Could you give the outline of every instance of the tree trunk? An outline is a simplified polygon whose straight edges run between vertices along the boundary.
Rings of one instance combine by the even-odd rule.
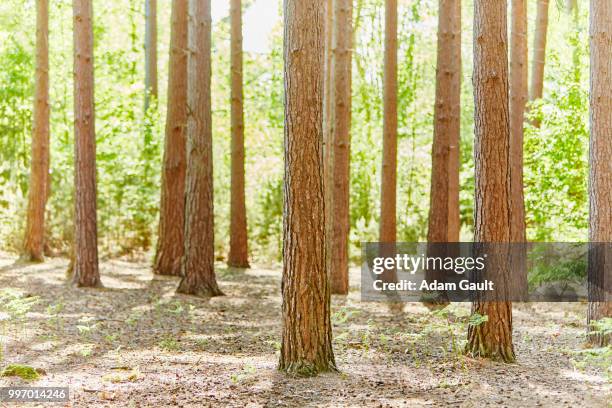
[[[460,123],[461,66],[461,0],[440,0],[439,5],[436,82],[436,100],[434,108],[434,133],[432,147],[432,164],[431,187],[428,235],[428,256],[448,256],[447,250],[453,247],[439,245],[439,243],[459,241],[459,158]],[[448,297],[439,291],[437,299],[426,299],[425,304],[438,305],[448,304]],[[444,281],[444,275],[432,270],[426,270],[426,281]]]
[[[333,38],[332,67],[333,71],[332,114],[333,125],[332,136],[330,171],[330,178],[326,179],[330,186],[332,197],[330,201],[332,218],[328,218],[329,232],[329,238],[328,254],[332,293],[339,294],[347,294],[349,289],[348,271],[348,254],[350,219],[349,209],[350,161],[351,101],[352,65],[352,0],[334,0],[333,21]]]
[[[228,258],[228,266],[244,268],[249,268],[248,255],[247,223],[245,197],[245,168],[243,94],[242,30],[242,13],[241,0],[231,0],[230,14],[231,18],[231,110],[232,154],[231,184],[230,235],[230,248]]]
[[[36,5],[37,10],[36,25],[36,58],[35,89],[33,115],[32,149],[30,183],[28,198],[28,205],[23,254],[27,260],[40,262],[44,260],[45,210],[49,189],[49,164],[50,160],[49,143],[49,69],[48,46],[48,0],[37,0]]]
[[[395,242],[397,238],[396,213],[396,187],[397,165],[397,46],[397,0],[385,0],[385,46],[384,50],[383,109],[383,149],[381,189],[381,208],[379,242]]]
[[[325,211],[323,169],[323,141],[322,122],[324,77],[323,73],[325,36],[324,29],[325,9],[320,7],[319,0],[286,0],[284,4],[285,26],[284,31],[285,79],[285,169],[283,275],[282,283],[283,305],[283,323],[282,342],[279,369],[294,374],[308,376],[321,372],[335,370],[330,315],[330,288],[325,266]]]
[[[181,268],[181,260],[184,250],[184,235],[185,207],[184,199],[185,189],[186,155],[187,99],[187,62],[188,0],[173,0],[168,90],[168,102],[165,143],[162,174],[159,232],[156,255],[153,269],[155,274],[179,276]]]
[[[538,0],[533,52],[532,74],[529,99],[533,101],[537,99],[542,98],[543,94],[544,72],[545,64],[546,49],[548,22],[549,0]],[[539,122],[534,124],[539,127]]]
[[[94,92],[93,37],[93,16],[91,0],[73,0],[74,28],[74,92],[75,126],[75,259],[72,277],[74,285],[84,287],[97,287],[101,285],[98,267],[97,235],[96,184],[96,166]]]
[[[526,255],[524,244],[526,240],[526,231],[523,178],[523,155],[524,121],[525,110],[528,97],[528,59],[527,0],[512,0],[510,75],[510,143],[510,183],[511,187],[510,200],[511,219],[510,223],[511,231],[511,241],[519,244],[512,247],[511,255],[513,259],[512,263],[517,287],[523,288],[521,293],[527,296],[528,290]]]
[[[510,181],[509,144],[510,138],[509,119],[507,5],[507,1],[476,0],[474,4],[474,70],[473,79],[475,99],[475,180],[476,187],[475,208],[475,242],[508,243],[511,237],[510,198],[511,190]],[[488,302],[476,299],[472,307],[472,312],[489,317],[487,322],[469,327],[466,352],[473,356],[484,357],[510,362],[515,359],[512,341],[512,307],[510,302]],[[502,264],[498,273],[506,278],[510,276],[507,264]]]
[[[590,154],[590,243],[606,243],[600,246],[603,251],[598,250],[603,257],[598,259],[589,258],[589,295],[593,301],[589,302],[587,317],[589,330],[593,331],[592,323],[597,320],[612,316],[612,281],[610,272],[612,261],[611,251],[612,241],[612,163],[610,159],[612,155],[612,3],[608,0],[591,0],[590,19],[591,80],[590,89],[590,121],[591,129]],[[589,341],[601,347],[609,344],[612,336],[590,332]]]
[[[191,53],[188,66],[189,109],[190,113],[188,122],[187,165],[185,204],[185,250],[182,262],[182,280],[176,292],[206,297],[222,295],[216,281],[214,269],[214,232],[213,187],[212,123],[211,102],[211,7],[210,0],[190,0],[190,18],[189,49]]]
[[[157,0],[145,0],[145,112],[149,109],[151,97],[157,100],[158,96],[157,63]]]
[[[434,131],[432,151],[432,170],[428,238],[428,242],[459,242],[459,192],[458,187],[459,165],[460,111],[461,77],[461,5],[460,0],[440,0],[439,7],[436,88],[436,100],[434,110]]]

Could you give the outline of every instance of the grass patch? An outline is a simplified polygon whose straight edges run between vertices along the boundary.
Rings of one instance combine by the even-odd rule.
[[[10,364],[4,368],[0,376],[3,377],[19,377],[25,380],[37,380],[40,376],[43,370],[36,369],[32,367],[24,365],[14,364]]]

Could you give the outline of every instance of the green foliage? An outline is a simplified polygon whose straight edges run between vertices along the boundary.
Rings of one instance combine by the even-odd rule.
[[[119,255],[150,251],[155,245],[165,120],[169,29],[169,4],[159,6],[159,99],[144,113],[143,1],[118,0],[113,2],[96,2],[94,20],[98,211],[99,246],[103,255]],[[587,227],[588,76],[587,71],[588,34],[586,12],[575,22],[565,15],[568,23],[550,26],[545,97],[530,106],[530,117],[542,119],[542,128],[527,127],[525,138],[525,191],[529,239],[534,240],[585,240]],[[426,237],[429,202],[436,54],[437,0],[399,2],[398,57],[398,241],[420,241]],[[244,53],[246,188],[249,243],[253,261],[261,263],[279,261],[282,249],[284,88],[282,23],[277,20],[270,39],[269,53]],[[6,0],[0,6],[0,223],[1,249],[18,250],[22,240],[29,172],[34,58],[35,9],[32,1]],[[354,12],[355,34],[353,61],[350,202],[350,256],[355,260],[360,254],[360,242],[377,240],[381,178],[382,104],[384,37],[384,0],[357,0]],[[74,165],[72,54],[72,2],[60,0],[50,9],[51,192],[47,209],[47,242],[53,251],[68,254],[73,239]],[[230,187],[230,153],[229,20],[224,17],[213,25],[212,77],[215,235],[216,258],[223,259],[228,249]],[[471,239],[473,222],[474,165],[473,156],[473,95],[471,83],[471,47],[462,47],[461,172],[460,209],[463,241]],[[471,42],[472,6],[463,7],[463,44]]]
[[[572,53],[571,65],[567,64],[565,58],[557,49],[550,50],[547,56],[547,70],[552,71],[546,78],[548,91],[543,99],[531,104],[529,118],[541,121],[540,129],[531,126],[527,127],[525,138],[525,197],[527,213],[528,238],[537,241],[581,241],[586,239],[588,224],[588,143],[589,139],[588,116],[588,86],[585,82],[588,57],[588,38],[586,30],[566,33],[567,50]]]
[[[25,380],[36,380],[40,378],[39,370],[29,366],[17,364],[11,364],[6,366],[0,374],[0,377],[19,377]]]
[[[475,313],[470,316],[468,321],[468,325],[473,327],[477,327],[485,323],[489,320],[487,315],[480,315],[479,313]]]
[[[25,296],[21,293],[10,289],[4,289],[0,291],[0,313],[6,313],[11,320],[19,321],[24,319],[27,314],[35,304],[39,302],[39,296]]]

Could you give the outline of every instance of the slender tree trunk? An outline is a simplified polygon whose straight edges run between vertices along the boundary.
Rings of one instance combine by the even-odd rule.
[[[158,96],[157,61],[157,0],[145,0],[145,112],[149,109],[151,97],[157,100]]]
[[[548,25],[549,0],[538,0],[533,52],[533,56],[531,80],[529,95],[531,101],[542,98],[543,94],[544,74]],[[539,126],[539,123],[534,123],[534,125]]]
[[[451,128],[456,129],[449,133],[449,149],[448,168],[449,172],[448,197],[447,242],[460,242],[460,141],[460,114],[461,110],[460,101],[462,67],[461,46],[461,0],[458,0],[454,8],[456,15],[452,19],[455,33],[452,37],[454,46],[452,53],[455,63],[450,65],[445,65],[449,70],[451,78],[456,74],[458,78],[451,82],[456,86],[455,94],[456,102],[452,102],[455,110],[451,120]],[[457,123],[453,124],[456,119]]]
[[[595,251],[599,257],[589,256],[589,295],[593,301],[589,302],[587,317],[589,330],[593,331],[592,322],[607,317],[612,317],[612,275],[611,271],[612,267],[612,180],[612,100],[612,3],[608,0],[590,0],[590,27],[591,73],[590,96],[590,121],[591,129],[590,152],[590,242],[595,243],[603,243]],[[612,336],[590,332],[589,341],[602,347],[610,343]]]
[[[184,250],[184,235],[185,213],[184,197],[185,191],[186,153],[187,101],[187,62],[188,0],[173,0],[168,90],[168,105],[166,125],[166,132],[162,176],[159,233],[156,255],[153,269],[155,274],[179,276],[181,268],[181,260]]]
[[[98,267],[96,189],[96,162],[95,131],[94,92],[93,39],[93,21],[92,0],[73,0],[74,28],[74,98],[75,120],[75,257],[73,273],[73,284],[82,287],[97,287],[101,285]]]
[[[231,96],[232,168],[231,173],[230,248],[228,258],[228,265],[234,267],[249,268],[246,207],[245,200],[245,173],[244,128],[243,95],[242,14],[241,0],[231,0],[230,14],[231,18]]]
[[[189,103],[190,111],[188,127],[186,191],[185,210],[185,250],[182,262],[182,280],[176,292],[206,297],[222,295],[216,281],[214,269],[214,232],[213,187],[212,125],[211,102],[211,0],[190,0],[190,22],[189,47],[191,54],[188,66]]]
[[[510,140],[509,114],[507,17],[507,1],[474,0],[474,72],[473,76],[475,99],[475,182],[476,186],[475,209],[475,242],[508,243],[511,237],[510,200],[511,189],[510,182],[509,144]],[[515,359],[512,341],[512,307],[510,302],[488,302],[477,299],[473,304],[472,312],[488,316],[488,321],[476,326],[469,326],[466,351],[472,355],[510,362]],[[498,273],[506,279],[511,275],[507,264],[501,264]]]
[[[522,294],[526,295],[528,287],[526,256],[525,248],[522,244],[526,242],[526,231],[523,178],[523,153],[524,119],[526,105],[528,97],[528,59],[527,0],[512,0],[510,75],[510,165],[511,189],[510,198],[511,220],[510,224],[511,230],[511,241],[519,244],[512,247],[511,255],[513,259],[512,264],[517,287],[523,288]]]
[[[434,108],[434,133],[432,147],[432,167],[428,238],[428,256],[448,256],[451,246],[438,245],[443,242],[459,242],[459,154],[460,120],[461,68],[461,0],[439,0],[439,7],[436,82],[436,100]],[[448,304],[448,297],[440,292],[435,300],[428,297],[425,303],[439,305]],[[444,275],[432,270],[426,270],[426,280],[444,281]]]
[[[333,60],[334,0],[325,0],[325,23],[324,70],[323,107],[323,123],[322,127],[323,135],[323,168],[325,211],[325,245],[326,261],[325,265],[331,284],[335,260],[332,248],[333,220],[334,219],[333,206],[333,183],[331,178],[333,173],[333,132],[334,122],[333,111],[334,77]]]
[[[383,149],[381,191],[381,209],[379,242],[395,242],[397,238],[396,213],[397,142],[397,19],[397,0],[385,0],[385,35],[383,97]]]
[[[330,315],[330,288],[325,266],[325,209],[323,171],[323,140],[322,121],[323,107],[325,24],[325,9],[320,7],[320,0],[284,0],[285,27],[284,31],[285,79],[285,168],[283,277],[282,282],[283,304],[283,328],[279,369],[294,374],[308,376],[321,372],[335,370]]]
[[[333,42],[332,61],[333,77],[332,116],[333,120],[331,170],[331,178],[325,179],[330,185],[332,197],[330,201],[331,207],[331,218],[328,218],[329,232],[329,259],[332,293],[339,294],[347,294],[349,289],[348,268],[348,252],[350,219],[349,211],[350,157],[351,106],[352,72],[352,0],[334,0],[333,21]]]
[[[48,45],[48,0],[37,0],[36,5],[37,10],[36,25],[36,58],[35,89],[33,115],[32,149],[30,183],[28,198],[28,206],[23,254],[27,260],[40,262],[44,260],[45,210],[49,189],[49,164],[50,160],[49,143],[49,70]]]
[[[512,242],[525,242],[526,238],[525,225],[525,215],[523,185],[523,151],[524,117],[528,94],[528,75],[527,20],[527,0],[512,0],[511,56],[510,69],[510,136],[511,190],[511,214]]]
[[[428,242],[459,242],[459,196],[458,198],[460,118],[461,68],[461,0],[439,0],[439,10],[436,87],[436,100],[434,110],[434,131],[432,151],[432,170],[428,238]]]

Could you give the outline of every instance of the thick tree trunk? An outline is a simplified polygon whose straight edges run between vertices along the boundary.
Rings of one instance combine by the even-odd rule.
[[[348,253],[350,218],[349,212],[350,158],[351,104],[352,66],[352,0],[334,0],[333,21],[333,40],[332,63],[333,70],[332,115],[333,124],[330,168],[330,178],[326,179],[330,186],[332,197],[330,201],[332,218],[328,218],[329,232],[328,238],[329,242],[328,253],[332,293],[339,294],[347,294],[349,289],[348,274]]]
[[[74,98],[75,120],[75,259],[72,277],[74,285],[84,287],[96,287],[101,285],[98,267],[96,191],[96,167],[94,89],[93,36],[93,13],[91,0],[73,0],[74,28]]]
[[[543,97],[544,73],[548,24],[549,0],[538,0],[535,30],[533,53],[531,85],[530,86],[529,99],[532,101]],[[539,126],[539,123],[534,124]]]
[[[475,181],[476,186],[475,209],[475,242],[508,243],[511,237],[510,200],[511,189],[510,182],[509,143],[510,139],[509,122],[507,1],[474,0],[474,71],[473,78],[475,98]],[[484,357],[510,362],[515,359],[512,341],[512,307],[510,302],[486,302],[478,299],[473,303],[472,312],[488,316],[488,321],[476,326],[469,326],[466,352],[474,356]],[[506,263],[499,265],[498,274],[507,278],[510,272]]]
[[[590,19],[591,80],[590,91],[590,119],[591,129],[590,152],[590,241],[594,243],[605,243],[598,252],[600,257],[589,257],[589,296],[596,301],[589,302],[587,317],[589,330],[593,329],[592,322],[607,317],[612,317],[612,272],[612,255],[612,165],[612,85],[612,3],[608,0],[591,0]],[[590,333],[588,341],[600,346],[610,345],[611,335],[605,336],[601,333]]]
[[[512,0],[510,75],[510,168],[511,186],[510,201],[511,219],[510,223],[511,231],[511,241],[520,244],[512,247],[513,267],[513,274],[517,287],[523,288],[522,294],[526,295],[528,290],[526,255],[522,244],[526,242],[526,231],[523,178],[523,155],[524,121],[525,110],[528,98],[528,57],[527,0]]]
[[[448,256],[446,249],[453,248],[439,245],[439,243],[459,241],[459,158],[460,123],[461,66],[461,0],[440,0],[439,5],[436,82],[436,99],[434,109],[434,133],[432,147],[432,167],[430,205],[428,228],[428,242],[432,244],[428,248],[428,256]],[[430,281],[434,280],[443,281],[445,276],[429,269],[426,273],[426,280]],[[425,303],[441,305],[448,303],[448,298],[441,293],[437,300],[427,299]]]
[[[434,110],[434,132],[432,150],[432,167],[428,241],[434,243],[459,241],[459,192],[458,188],[459,168],[460,106],[461,80],[461,4],[460,0],[439,0],[439,13],[436,84],[436,100]]]
[[[30,182],[28,198],[28,205],[23,254],[27,260],[40,262],[44,260],[45,210],[49,189],[49,164],[50,160],[49,143],[49,69],[48,46],[48,0],[37,0],[36,5],[37,10],[36,25],[36,58],[35,89],[33,115],[32,149]]]
[[[324,29],[325,9],[320,7],[320,0],[286,0],[284,4],[285,26],[284,31],[285,79],[285,170],[283,274],[282,284],[283,304],[283,323],[282,342],[279,369],[297,375],[315,375],[320,372],[335,370],[330,315],[330,288],[325,266],[325,211],[323,169],[323,141],[322,122],[324,77],[323,73],[325,36]]]
[[[188,123],[187,166],[185,204],[185,250],[182,262],[182,280],[176,292],[206,297],[222,295],[216,281],[214,269],[214,232],[213,187],[212,123],[211,102],[211,7],[210,0],[190,0],[190,22],[189,47],[191,54],[188,65],[189,105],[190,114]]]
[[[157,61],[157,0],[145,0],[145,112],[149,109],[151,97],[157,100],[158,96]]]
[[[181,260],[184,250],[185,205],[184,201],[185,187],[186,159],[187,96],[187,62],[188,0],[173,0],[168,90],[168,105],[166,125],[166,132],[162,176],[159,230],[156,255],[153,269],[155,274],[179,276],[181,268]]]
[[[396,205],[397,150],[397,27],[397,0],[385,0],[385,38],[384,61],[383,98],[383,149],[381,189],[381,208],[379,242],[395,242],[397,238]]]
[[[245,167],[243,95],[242,24],[242,13],[241,0],[231,0],[230,14],[231,18],[231,130],[232,134],[231,189],[230,230],[230,248],[228,258],[228,266],[244,268],[249,268],[248,253],[247,220],[245,198]]]

